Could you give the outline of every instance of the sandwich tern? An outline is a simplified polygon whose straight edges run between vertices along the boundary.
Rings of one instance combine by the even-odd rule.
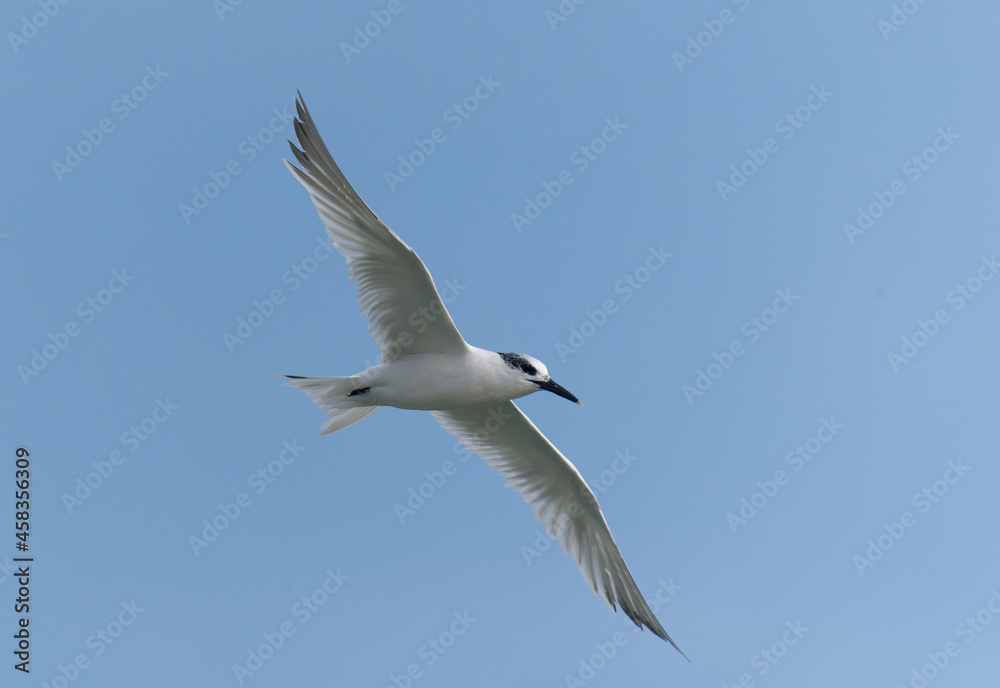
[[[444,305],[429,272],[416,253],[370,210],[346,179],[327,149],[299,93],[294,127],[300,148],[288,142],[300,167],[284,161],[296,178],[306,188],[337,250],[346,258],[349,278],[356,283],[361,312],[369,319],[368,330],[382,352],[381,363],[350,377],[309,377],[288,375],[288,385],[306,392],[327,415],[321,436],[346,428],[383,406],[430,411],[442,427],[508,479],[506,485],[517,490],[532,509],[534,516],[567,554],[571,554],[592,591],[601,596],[615,613],[617,604],[639,628],[646,627],[684,654],[662,627],[631,576],[594,495],[576,468],[511,401],[542,389],[579,404],[578,398],[551,379],[545,365],[534,357],[516,353],[498,353],[471,346],[461,336]],[[419,328],[412,323],[415,315],[429,312],[436,315],[431,321],[421,317]]]

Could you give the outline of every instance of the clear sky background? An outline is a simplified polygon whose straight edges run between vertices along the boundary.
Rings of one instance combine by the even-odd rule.
[[[998,74],[997,5],[985,2],[793,2],[587,3],[259,2],[96,3],[16,0],[3,10],[0,265],[3,298],[0,494],[0,684],[7,686],[622,686],[996,686],[1000,676],[1000,551],[997,547],[998,412]],[[384,409],[350,429],[312,442],[323,414],[272,374],[349,375],[377,359],[340,256],[326,259],[323,228],[306,193],[283,166],[295,91],[300,88],[331,151],[362,197],[425,261],[441,288],[452,284],[451,315],[470,344],[537,355],[585,407],[539,393],[518,403],[593,485],[633,575],[692,664],[591,595],[572,560],[548,545],[522,499],[476,457],[468,458],[427,413]],[[14,670],[15,450],[30,450],[30,676]]]

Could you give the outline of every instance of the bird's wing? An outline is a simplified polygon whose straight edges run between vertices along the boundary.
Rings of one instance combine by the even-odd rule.
[[[625,563],[593,493],[577,470],[510,400],[496,405],[448,411],[431,411],[438,423],[507,478],[507,486],[516,489],[531,507],[534,516],[558,542],[564,552],[572,555],[588,585],[616,612],[616,603],[637,626],[646,627],[681,651],[660,624],[639,590]]]
[[[350,185],[328,151],[299,93],[296,103],[297,116],[294,127],[301,150],[289,141],[291,149],[301,168],[285,161],[292,173],[307,189],[336,248],[347,260],[349,278],[356,282],[361,311],[369,320],[368,331],[381,349],[383,361],[405,354],[458,352],[468,347],[456,328],[433,282],[431,275],[416,253],[372,212]]]

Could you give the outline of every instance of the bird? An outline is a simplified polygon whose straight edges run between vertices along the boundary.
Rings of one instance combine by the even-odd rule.
[[[360,311],[368,320],[368,331],[382,352],[379,364],[348,377],[315,377],[286,374],[287,385],[303,391],[327,414],[318,437],[339,431],[363,419],[382,406],[429,411],[441,426],[506,478],[506,486],[516,489],[545,529],[575,561],[587,585],[617,613],[618,606],[639,629],[645,627],[686,656],[661,625],[633,579],[592,491],[575,467],[511,400],[544,390],[581,405],[580,400],[552,379],[546,366],[534,356],[518,353],[499,353],[469,345],[460,334],[438,293],[431,275],[417,253],[379,219],[354,190],[330,154],[300,93],[296,92],[294,130],[298,143],[288,142],[298,166],[285,159],[286,166],[308,192],[336,250],[346,258],[349,279],[356,283]]]

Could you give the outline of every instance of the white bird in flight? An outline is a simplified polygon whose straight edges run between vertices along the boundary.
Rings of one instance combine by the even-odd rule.
[[[327,415],[321,436],[348,427],[383,406],[430,411],[442,426],[501,473],[531,507],[534,516],[576,562],[586,583],[616,612],[616,603],[639,628],[646,627],[684,654],[659,623],[628,570],[595,497],[577,469],[510,400],[544,389],[579,404],[577,398],[550,378],[545,364],[526,354],[493,352],[468,345],[460,334],[445,307],[430,274],[416,253],[377,217],[360,198],[331,157],[299,93],[294,127],[301,150],[289,142],[300,167],[284,162],[309,193],[337,250],[346,258],[349,278],[357,283],[360,310],[369,320],[368,331],[382,351],[381,363],[351,377],[317,377],[289,376],[289,385],[306,392]],[[432,321],[420,317],[418,327],[411,322],[420,314],[437,314]]]

